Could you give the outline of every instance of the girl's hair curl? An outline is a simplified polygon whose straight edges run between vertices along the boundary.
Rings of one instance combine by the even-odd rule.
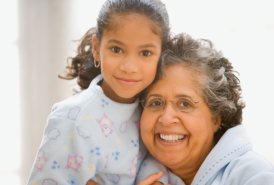
[[[116,28],[118,19],[114,19],[118,16],[122,17],[133,13],[144,16],[153,22],[152,31],[159,35],[162,39],[162,48],[164,48],[169,39],[169,34],[170,30],[169,25],[169,19],[167,11],[165,5],[159,0],[106,0],[101,9],[97,19],[97,26],[88,30],[80,41],[80,45],[78,47],[76,56],[68,58],[68,66],[67,64],[65,75],[58,75],[60,78],[69,80],[77,78],[77,82],[81,89],[87,89],[90,83],[95,77],[101,73],[101,69],[94,66],[94,58],[92,52],[92,37],[95,35],[99,42],[100,42],[103,35],[106,31],[111,30]]]

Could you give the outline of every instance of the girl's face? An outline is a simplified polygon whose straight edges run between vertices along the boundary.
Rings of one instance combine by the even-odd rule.
[[[129,15],[113,21],[117,22],[112,23],[114,28],[104,32],[100,44],[94,36],[93,41],[93,52],[95,59],[101,61],[101,70],[103,77],[103,81],[101,86],[106,96],[117,102],[124,103],[131,103],[135,101],[137,94],[151,84],[155,77],[158,63],[161,53],[162,42],[160,36],[154,33],[152,29],[152,22],[143,16],[134,14]]]
[[[219,119],[212,119],[211,111],[207,105],[203,100],[202,96],[197,91],[195,81],[193,81],[193,73],[190,73],[188,68],[183,67],[183,66],[179,64],[168,67],[166,71],[166,75],[156,83],[152,85],[146,97],[154,96],[156,99],[147,99],[148,105],[152,108],[159,108],[161,105],[161,99],[165,100],[166,104],[162,110],[154,110],[144,108],[140,122],[141,134],[144,143],[152,155],[162,163],[171,169],[175,174],[180,175],[183,173],[190,174],[196,173],[202,163],[214,145],[213,137],[215,132],[219,127]],[[178,100],[176,106],[180,108],[182,111],[177,110],[173,104],[169,100]]]

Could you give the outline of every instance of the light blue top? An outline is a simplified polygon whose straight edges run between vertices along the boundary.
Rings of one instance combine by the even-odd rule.
[[[192,185],[274,185],[274,164],[262,156],[252,150],[252,144],[243,125],[239,125],[228,130],[226,132],[219,141],[209,154],[201,166],[193,180]],[[168,174],[169,178],[169,182],[173,185],[185,185],[185,183],[179,178],[169,171]]]
[[[129,185],[134,184],[140,165],[147,155],[147,151],[140,139],[139,128],[140,110],[138,106],[138,100],[131,104],[123,104],[115,102],[105,96],[100,87],[96,84],[103,79],[99,74],[91,83],[90,87],[66,100],[54,105],[52,113],[48,116],[48,120],[41,145],[39,149],[28,181],[28,185],[85,185],[90,178],[101,184],[105,184],[109,185],[114,184]],[[154,159],[149,159],[149,167],[142,178],[166,168]],[[163,178],[161,182],[167,182]],[[167,176],[162,177],[167,179]]]

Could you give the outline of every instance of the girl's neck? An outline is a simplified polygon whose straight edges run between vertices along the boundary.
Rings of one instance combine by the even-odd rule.
[[[106,84],[104,80],[103,80],[97,84],[100,85],[105,95],[112,100],[119,103],[125,103],[127,104],[134,103],[136,99],[137,95],[131,98],[123,98],[117,95],[107,83]]]

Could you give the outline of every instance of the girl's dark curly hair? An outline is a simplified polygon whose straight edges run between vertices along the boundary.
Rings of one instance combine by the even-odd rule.
[[[192,76],[195,83],[196,81],[196,87],[198,91],[210,108],[213,118],[220,116],[221,118],[221,128],[215,134],[214,138],[216,143],[220,138],[228,129],[242,123],[242,109],[246,106],[242,100],[240,81],[235,74],[232,64],[227,60],[229,59],[223,57],[222,53],[215,49],[211,41],[203,39],[194,39],[187,34],[183,33],[174,37],[169,44],[168,49],[163,53],[162,60],[163,64],[160,73],[162,70],[162,75],[165,75],[164,71],[169,66],[176,64],[180,64],[187,68],[193,74]]]
[[[110,30],[115,29],[118,24],[119,19],[116,17],[122,18],[127,15],[134,13],[147,17],[148,19],[152,21],[153,25],[152,31],[159,35],[162,39],[162,48],[164,48],[166,44],[169,39],[169,34],[170,30],[169,25],[169,19],[167,11],[165,5],[159,0],[106,0],[101,9],[99,15],[97,19],[97,26],[88,30],[84,36],[80,39],[80,43],[77,49],[77,56],[68,58],[68,64],[66,68],[66,74],[63,76],[59,74],[59,78],[70,80],[76,78],[77,78],[77,82],[81,89],[86,89],[94,78],[101,73],[101,69],[94,66],[94,58],[92,52],[92,37],[96,36],[97,40],[100,42],[103,35],[106,31]],[[157,67],[160,68],[160,62]]]

